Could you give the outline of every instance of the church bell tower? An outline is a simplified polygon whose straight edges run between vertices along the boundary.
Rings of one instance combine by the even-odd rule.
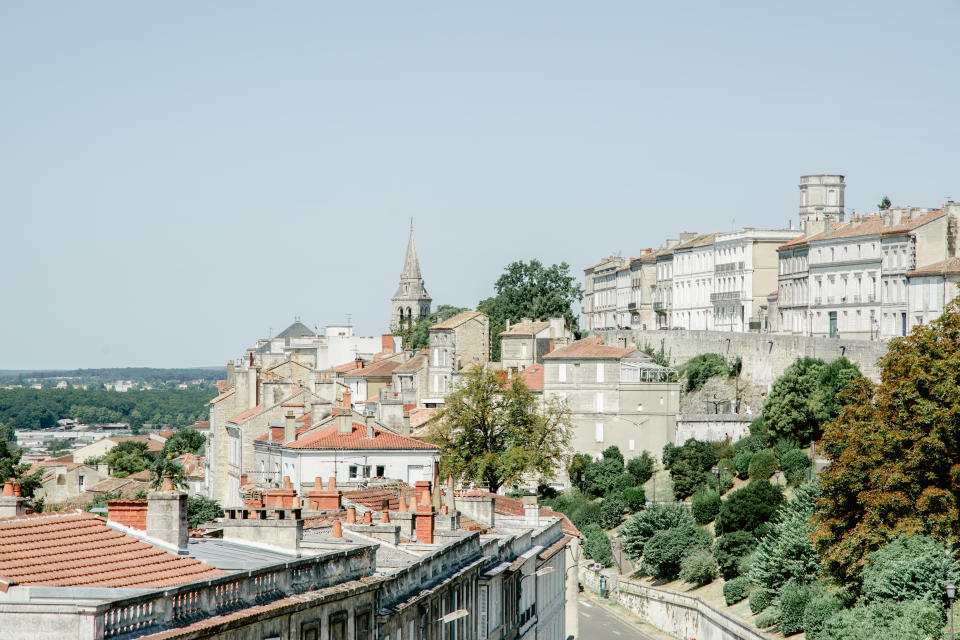
[[[413,224],[411,219],[409,239],[402,271],[397,291],[391,299],[391,319],[390,328],[394,330],[413,322],[420,318],[430,314],[432,300],[425,288],[418,261],[414,240]]]

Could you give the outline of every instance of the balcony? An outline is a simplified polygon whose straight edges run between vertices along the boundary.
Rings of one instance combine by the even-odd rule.
[[[655,311],[659,311],[664,310],[664,302],[654,301],[652,304],[654,312]]]
[[[637,304],[635,302],[631,302],[627,304],[627,309],[629,310],[633,310],[637,308]]]
[[[741,292],[736,291],[713,293],[709,296],[712,303],[719,303],[733,301],[739,301],[741,298]]]

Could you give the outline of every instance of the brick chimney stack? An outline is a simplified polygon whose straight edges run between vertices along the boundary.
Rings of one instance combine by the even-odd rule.
[[[434,522],[434,516],[435,512],[431,498],[431,483],[428,481],[416,481],[416,488],[419,499],[416,508],[415,524],[416,540],[421,543],[426,544],[433,544]]]
[[[341,399],[341,406],[345,409],[350,410],[352,407],[352,402],[351,393],[348,387],[342,392]]]
[[[25,515],[27,499],[19,496],[15,486],[12,481],[6,481],[3,487],[2,496],[0,496],[0,518]]]

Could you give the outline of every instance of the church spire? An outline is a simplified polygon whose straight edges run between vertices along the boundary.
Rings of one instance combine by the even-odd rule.
[[[420,279],[421,275],[414,239],[413,219],[411,218],[408,244],[401,279]]]

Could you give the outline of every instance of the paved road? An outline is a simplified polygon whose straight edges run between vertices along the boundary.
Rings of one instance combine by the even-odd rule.
[[[581,596],[579,600],[579,627],[580,637],[589,640],[604,640],[608,639],[623,640],[655,640],[623,622],[602,608],[592,603],[587,599]]]

